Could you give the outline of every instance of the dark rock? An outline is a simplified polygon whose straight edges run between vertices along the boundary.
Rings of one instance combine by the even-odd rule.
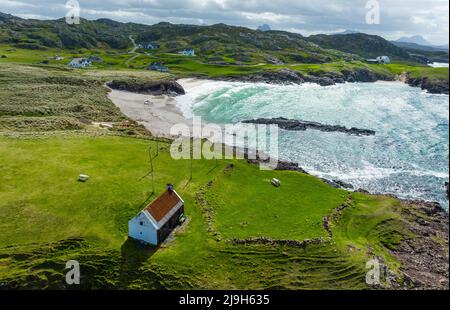
[[[298,72],[290,69],[286,68],[278,71],[267,71],[259,73],[253,75],[243,76],[230,77],[226,78],[221,78],[221,80],[231,81],[248,82],[261,82],[271,84],[301,84],[305,82],[304,76]]]
[[[307,82],[319,84],[321,86],[329,86],[334,85],[337,83],[332,78],[328,77],[323,77],[309,76],[305,78],[306,83]]]
[[[340,188],[339,184],[338,184],[335,182],[334,181],[323,178],[321,178],[321,180],[332,187],[337,189]]]
[[[333,180],[333,182],[334,182],[340,186],[341,188],[346,189],[354,189],[354,186],[351,184],[338,180]]]
[[[115,80],[107,84],[110,88],[118,90],[147,94],[158,95],[164,95],[162,94],[171,95],[184,95],[185,91],[181,85],[174,80],[156,81],[150,81],[141,83],[133,81],[125,81]]]
[[[326,132],[340,132],[352,135],[365,136],[370,136],[375,135],[375,131],[372,130],[355,128],[353,127],[349,129],[343,126],[322,124],[317,122],[313,122],[297,120],[293,120],[280,117],[281,118],[277,118],[267,119],[263,118],[252,120],[246,120],[242,123],[264,124],[269,125],[278,125],[282,129],[294,131],[304,131],[310,129],[318,130]]]
[[[356,190],[356,192],[366,194],[370,194],[370,192],[364,189],[363,189],[359,188],[361,189]]]
[[[419,87],[424,90],[426,90],[430,93],[437,94],[449,94],[449,81],[444,79],[440,79],[420,78],[413,78],[409,73],[405,73],[401,75],[403,80],[408,84],[413,87]]]
[[[308,174],[305,170],[300,167],[299,167],[298,163],[295,163],[283,161],[279,161],[276,169],[274,170],[287,171],[295,171],[300,172],[306,174]]]

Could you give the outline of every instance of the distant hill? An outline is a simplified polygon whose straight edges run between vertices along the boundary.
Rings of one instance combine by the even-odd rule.
[[[9,44],[20,48],[37,49],[57,48],[74,50],[83,49],[131,49],[132,43],[128,37],[132,36],[137,43],[157,43],[160,52],[169,53],[177,53],[184,48],[194,48],[202,62],[216,64],[239,64],[260,62],[277,64],[288,63],[322,63],[340,60],[358,60],[386,55],[395,60],[427,62],[428,56],[410,46],[402,47],[399,42],[394,44],[379,36],[360,33],[353,30],[348,30],[341,34],[327,35],[315,35],[305,38],[301,34],[270,30],[270,26],[264,24],[256,30],[223,24],[209,25],[178,25],[165,22],[153,25],[146,25],[131,23],[123,23],[108,19],[88,20],[82,19],[80,25],[68,25],[63,18],[56,20],[31,20],[19,18],[8,14],[0,13],[0,43]],[[443,54],[433,54],[430,56],[443,57]]]
[[[395,41],[398,42],[407,43],[411,43],[423,46],[431,46],[432,44],[426,40],[426,39],[419,35],[413,35],[415,36],[407,37],[402,37]]]
[[[83,20],[80,25],[68,25],[63,19],[47,21],[22,19],[6,14],[0,14],[0,43],[5,43],[14,45],[18,47],[31,49],[60,48],[72,49],[79,48],[107,47],[116,48],[126,48],[129,44],[128,33],[137,33],[143,30],[140,26],[129,24],[123,24],[119,23],[114,25],[112,21],[106,20],[93,21]]]
[[[367,58],[371,58],[383,55],[388,55],[391,59],[406,60],[412,60],[412,59],[408,52],[400,47],[399,47],[379,36],[360,33],[354,33],[354,34],[314,35],[307,38],[308,41],[315,43],[324,48],[334,49],[349,53],[356,54]]]
[[[352,34],[356,34],[361,32],[354,30],[346,30],[344,31],[335,33],[332,35],[341,35]]]
[[[18,19],[18,18],[12,15],[3,13],[0,12],[0,22],[4,22],[8,20],[15,19],[15,18]]]
[[[265,32],[267,31],[271,31],[271,27],[267,24],[264,24],[260,26],[257,29],[257,30]]]
[[[413,43],[399,42],[391,42],[394,44],[402,48],[407,51],[410,55],[418,61],[426,63],[429,62],[443,62],[448,63],[449,59],[449,53],[448,49],[429,46],[424,46]]]
[[[419,35],[414,35],[416,36],[408,37],[403,37],[395,41],[393,41],[393,43],[399,46],[417,49],[420,50],[433,51],[425,48],[430,47],[435,50],[443,51],[447,51],[449,50],[449,46],[448,44],[444,45],[435,45],[429,42],[421,36]]]
[[[415,43],[401,42],[396,41],[392,41],[390,42],[397,46],[408,49],[412,49],[422,51],[432,52],[441,51],[448,52],[448,47],[430,46],[420,45]]]
[[[195,48],[202,60],[211,63],[238,62],[244,63],[257,61],[278,63],[287,62],[310,63],[320,63],[352,58],[352,56],[336,50],[324,49],[309,41],[299,34],[280,31],[259,31],[246,28],[218,24],[210,26],[188,25],[178,25],[167,23],[161,23],[154,25],[143,25],[131,23],[122,23],[108,19],[101,19],[93,21],[81,19],[81,25],[68,25],[64,19],[46,21],[36,20],[17,19],[6,14],[2,14],[0,26],[0,43],[10,44],[22,48],[35,49],[58,48],[74,50],[84,48],[88,49],[99,48],[126,49],[132,46],[128,36],[132,35],[138,43],[156,42],[160,47],[160,51],[170,53],[176,53],[185,48]]]

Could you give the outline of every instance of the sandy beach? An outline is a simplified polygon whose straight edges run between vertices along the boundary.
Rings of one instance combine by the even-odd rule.
[[[167,95],[158,96],[134,93],[132,92],[115,90],[110,88],[108,96],[113,103],[127,116],[147,128],[154,136],[166,138],[179,138],[170,133],[171,128],[177,124],[186,124],[190,128],[191,135],[193,132],[192,128],[193,124],[192,118],[186,118],[178,106],[175,98]],[[176,80],[184,88],[187,94],[192,89],[215,81],[190,78]],[[233,148],[238,156],[244,157],[244,153],[255,154],[254,150],[238,148]],[[231,140],[236,135],[228,133]],[[202,122],[202,129],[209,124]],[[224,148],[229,147],[224,142]],[[193,138],[199,138],[197,135]]]
[[[176,100],[172,97],[167,95],[158,96],[139,94],[111,89],[108,95],[110,99],[125,115],[143,125],[154,135],[160,137],[171,138],[170,129],[176,124],[185,124],[192,127],[192,119],[186,119],[176,104]],[[198,86],[209,81],[205,80],[191,79],[183,79],[178,81],[188,93],[190,88]]]

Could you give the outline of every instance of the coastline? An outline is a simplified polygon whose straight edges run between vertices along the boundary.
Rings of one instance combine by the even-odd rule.
[[[401,82],[410,86],[420,88],[431,94],[440,94],[449,95],[449,85],[448,80],[423,78],[414,78],[410,73],[406,72],[396,76],[379,74],[367,69],[357,69],[353,71],[344,70],[342,73],[334,72],[329,72],[317,75],[304,75],[297,71],[287,68],[276,71],[268,71],[250,75],[223,77],[215,78],[216,81],[241,82],[279,84],[293,84],[314,83],[323,86],[329,86],[346,83],[365,82]]]
[[[108,94],[109,99],[127,116],[141,124],[157,138],[174,139],[179,137],[170,134],[170,130],[174,125],[179,124],[187,125],[192,130],[193,120],[184,115],[173,94],[160,94],[156,95],[138,93],[120,90],[115,90],[107,86],[110,91]],[[414,201],[417,199],[396,196],[391,193],[370,192],[363,188],[356,187],[353,185],[338,179],[325,179],[316,174],[317,178],[321,179],[330,186],[350,191],[360,192],[375,195],[381,195],[392,196],[399,200],[408,201]],[[209,83],[217,82],[219,80],[205,79],[200,79],[195,78],[183,78],[176,81],[170,81],[183,88],[183,94],[189,92],[194,88],[201,87]],[[304,168],[293,162],[279,158],[279,162],[277,170],[290,170],[310,174]],[[257,164],[261,162],[258,156],[256,160],[248,160],[249,154],[258,154],[258,151],[234,147],[234,151],[252,164]],[[404,83],[398,79],[393,81],[377,81],[373,83]],[[419,201],[432,204],[436,201],[426,200]],[[230,146],[225,144],[225,148]],[[446,212],[444,207],[441,208]]]
[[[361,194],[377,196],[391,197],[399,201],[399,211],[402,215],[404,228],[416,234],[414,239],[407,238],[400,240],[397,247],[389,250],[391,254],[401,265],[400,273],[403,280],[399,281],[393,279],[390,289],[448,289],[448,253],[443,249],[448,248],[449,219],[448,212],[439,203],[412,199],[403,199],[391,194],[371,193],[362,189],[356,189],[341,181],[321,179],[322,181],[334,187]],[[108,96],[121,110],[124,114],[142,124],[157,137],[173,139],[170,133],[171,126],[178,123],[192,125],[192,120],[187,119],[177,106],[174,98],[168,95],[161,95],[137,94],[123,91],[111,90]],[[190,87],[197,87],[212,80],[202,80],[191,78],[177,81],[189,92]],[[279,160],[277,170],[288,170],[309,174],[304,170],[297,164]],[[248,155],[255,150],[233,148],[250,164],[259,165],[262,161],[257,154],[256,160],[248,159]],[[148,100],[148,104],[143,103]],[[434,239],[443,241],[438,242]]]
[[[153,136],[160,138],[175,138],[170,133],[171,127],[176,124],[181,124],[192,125],[192,122],[185,118],[177,106],[174,98],[168,95],[152,95],[142,94],[121,90],[116,90],[106,86],[109,89],[108,98],[120,109],[123,114],[139,123],[152,133]]]

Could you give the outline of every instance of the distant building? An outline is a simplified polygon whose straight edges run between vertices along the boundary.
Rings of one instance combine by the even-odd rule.
[[[184,220],[184,201],[173,188],[173,185],[168,185],[166,191],[131,220],[129,222],[129,238],[152,245],[158,246],[168,237],[173,230],[177,226]]]
[[[160,46],[158,44],[154,43],[140,43],[136,45],[138,49],[142,49],[153,50],[158,49]]]
[[[181,54],[185,56],[195,56],[195,50],[193,48],[189,48],[187,49],[186,49],[180,52],[180,54]]]
[[[161,63],[159,62],[153,62],[153,63],[149,65],[147,69],[152,71],[165,72],[169,72],[169,69]]]
[[[159,45],[155,43],[149,43],[144,47],[149,50],[154,50],[159,48]]]
[[[379,56],[375,59],[367,59],[367,62],[371,63],[386,64],[387,64],[391,63],[390,58],[387,56]]]
[[[70,67],[75,68],[85,68],[90,66],[91,64],[92,66],[92,62],[87,59],[83,58],[74,58],[69,64]]]

